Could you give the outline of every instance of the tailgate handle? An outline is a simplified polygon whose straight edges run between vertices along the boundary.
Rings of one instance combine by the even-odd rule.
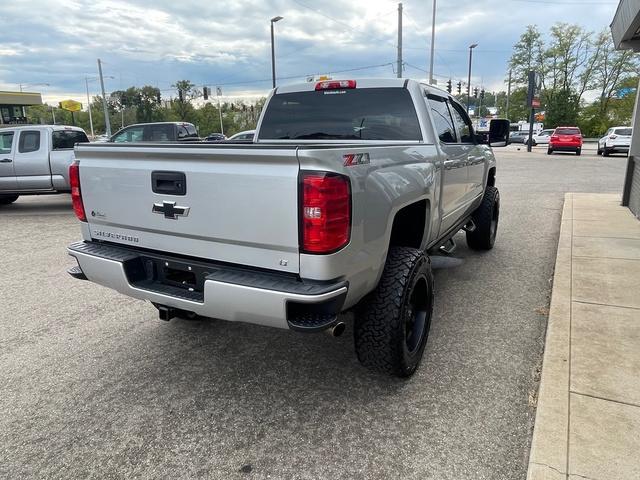
[[[186,195],[186,175],[182,172],[160,171],[153,171],[151,176],[152,182],[152,191],[155,193],[169,195]]]

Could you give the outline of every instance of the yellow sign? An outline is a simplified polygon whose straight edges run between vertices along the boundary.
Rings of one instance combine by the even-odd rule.
[[[71,100],[66,100],[59,102],[59,106],[60,108],[68,111],[75,112],[80,111],[82,108],[82,103],[69,99]]]

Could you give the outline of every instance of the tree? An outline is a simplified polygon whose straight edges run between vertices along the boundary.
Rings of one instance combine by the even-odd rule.
[[[200,95],[200,91],[196,89],[195,84],[188,80],[180,80],[171,86],[177,90],[177,98],[172,101],[172,106],[181,121],[187,121],[193,113],[193,107],[190,100],[192,100]]]

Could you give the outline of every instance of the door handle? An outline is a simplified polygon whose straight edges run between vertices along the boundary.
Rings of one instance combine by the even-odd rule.
[[[0,160],[0,163],[11,163],[12,161],[13,160],[9,158],[5,158]]]
[[[456,160],[450,160],[448,159],[444,161],[443,164],[446,167],[448,167],[456,165],[459,162]]]

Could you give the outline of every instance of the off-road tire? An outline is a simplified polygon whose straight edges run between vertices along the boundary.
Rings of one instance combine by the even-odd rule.
[[[427,340],[432,317],[434,296],[433,279],[430,260],[423,251],[406,247],[390,247],[383,273],[377,288],[360,302],[355,312],[354,337],[356,354],[360,362],[369,369],[401,377],[410,377],[416,370],[422,357]],[[411,324],[410,319],[416,322]]]
[[[16,201],[19,197],[19,195],[0,195],[0,205],[7,205],[12,203]]]
[[[493,248],[497,232],[499,216],[500,200],[499,192],[497,188],[492,186],[487,186],[481,204],[472,214],[472,218],[475,225],[475,230],[466,232],[467,243],[470,248],[476,250],[489,250]]]

